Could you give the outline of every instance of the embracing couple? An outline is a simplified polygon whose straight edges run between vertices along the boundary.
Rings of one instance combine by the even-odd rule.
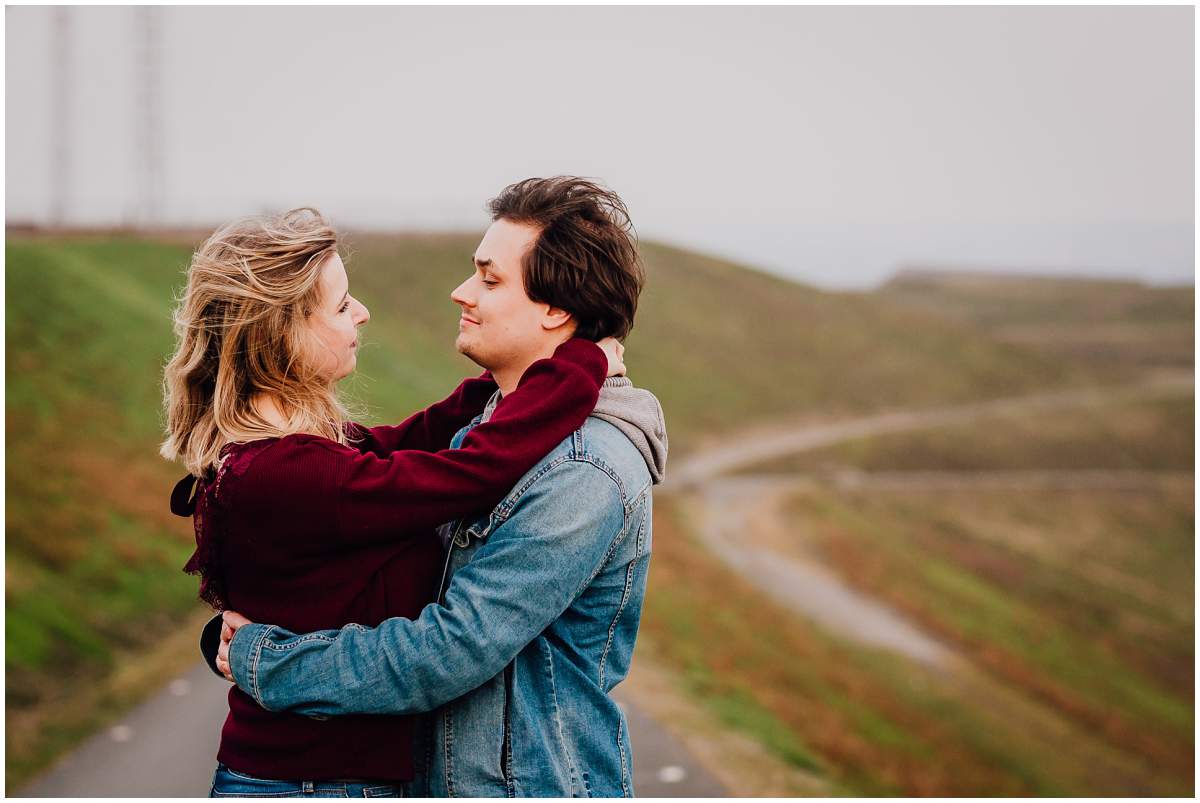
[[[486,370],[464,381],[445,399],[395,426],[366,427],[348,421],[334,387],[355,369],[358,331],[370,314],[350,291],[335,232],[315,209],[239,221],[219,229],[195,253],[175,320],[179,346],[166,369],[167,438],[161,452],[190,471],[171,496],[172,511],[194,518],[197,548],[186,569],[201,576],[201,597],[225,613],[202,641],[211,664],[233,682],[211,794],[215,796],[633,796],[631,747],[626,719],[609,693],[627,674],[639,624],[651,548],[651,487],[663,477],[668,442],[659,402],[625,378],[620,343],[631,328],[644,277],[625,206],[612,191],[576,177],[555,177],[512,184],[489,204],[493,222],[474,253],[469,275],[449,296],[462,309],[456,348]]]

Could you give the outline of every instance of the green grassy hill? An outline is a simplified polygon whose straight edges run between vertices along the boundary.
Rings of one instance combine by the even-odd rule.
[[[171,350],[170,311],[194,243],[93,236],[58,238],[12,236],[6,244],[7,417],[6,758],[10,789],[134,698],[145,684],[130,679],[129,666],[176,630],[182,632],[178,661],[193,661],[192,632],[181,625],[197,615],[196,582],[179,571],[192,549],[190,523],[168,514],[167,494],[182,470],[159,459],[161,366]],[[1094,381],[1094,374],[1052,356],[992,340],[972,325],[869,297],[821,292],[723,262],[669,248],[645,245],[649,282],[628,348],[630,375],[662,399],[676,452],[685,452],[706,436],[770,418],[946,403]],[[458,313],[447,294],[465,276],[477,236],[355,236],[348,249],[352,287],[373,312],[350,391],[370,423],[397,419],[448,392],[460,378],[477,370],[451,348]]]

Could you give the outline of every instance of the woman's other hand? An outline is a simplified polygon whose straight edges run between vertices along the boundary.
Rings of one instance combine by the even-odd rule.
[[[619,376],[625,376],[626,372],[626,368],[623,361],[624,347],[619,341],[612,337],[607,337],[597,342],[597,344],[605,353],[608,359],[608,377]]]
[[[229,682],[235,682],[231,672],[231,668],[229,664],[229,654],[230,644],[235,633],[239,628],[247,624],[251,624],[250,620],[235,611],[225,611],[222,616],[224,622],[221,633],[221,640],[216,661],[217,667]]]

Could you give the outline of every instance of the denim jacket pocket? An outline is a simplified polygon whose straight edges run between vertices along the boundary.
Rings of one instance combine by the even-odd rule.
[[[435,757],[437,780],[443,782],[445,795],[451,797],[513,797],[513,785],[511,753],[512,748],[504,713],[508,707],[508,672],[501,672],[471,692],[473,698],[486,699],[486,705],[465,704],[461,698],[444,706],[441,711],[441,755]],[[436,797],[439,789],[430,789]]]

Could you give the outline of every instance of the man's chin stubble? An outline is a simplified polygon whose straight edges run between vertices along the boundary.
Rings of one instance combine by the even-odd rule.
[[[456,350],[463,355],[482,368],[487,369],[487,366],[482,363],[473,352],[471,345],[460,340],[456,340]]]

